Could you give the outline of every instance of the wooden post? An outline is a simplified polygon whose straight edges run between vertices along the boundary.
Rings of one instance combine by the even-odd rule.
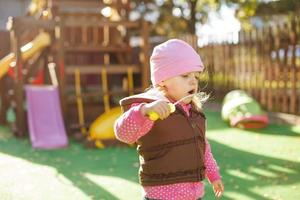
[[[65,119],[66,118],[67,108],[66,104],[65,87],[65,63],[64,44],[64,28],[65,28],[63,19],[58,17],[54,20],[56,21],[56,25],[55,30],[56,34],[55,38],[58,45],[57,52],[57,57],[58,73],[58,77],[59,89],[62,112]]]
[[[257,62],[258,72],[260,73],[257,77],[256,82],[257,80],[257,85],[259,96],[259,100],[263,107],[266,105],[265,87],[264,82],[266,78],[265,75],[265,68],[266,70],[265,61],[265,53],[263,44],[264,38],[264,33],[263,29],[259,29],[256,31],[257,45],[257,58],[258,64]]]
[[[252,80],[254,91],[254,95],[257,101],[258,100],[259,102],[260,98],[260,94],[259,90],[260,90],[259,78],[261,71],[259,67],[259,54],[260,48],[259,44],[258,31],[257,29],[254,29],[252,34],[253,52],[253,71],[251,72],[252,76]]]
[[[237,65],[237,56],[236,52],[237,54],[236,44],[232,43],[231,45],[231,49],[232,63],[231,78],[232,89],[236,89],[236,80],[235,73]]]
[[[284,57],[283,64],[281,61],[281,68],[280,66],[281,72],[280,70],[281,78],[280,76],[278,91],[279,89],[279,94],[282,98],[282,99],[281,103],[280,101],[281,109],[280,111],[286,113],[288,112],[288,99],[289,99],[291,95],[287,92],[290,89],[287,87],[287,83],[289,79],[288,77],[290,66],[288,63],[288,59],[289,43],[290,43],[289,38],[289,28],[288,24],[284,24],[283,29],[282,28],[280,32],[281,40],[281,49],[285,50],[284,51]]]
[[[234,64],[235,60],[234,62],[235,59],[233,51],[234,53],[234,46],[233,44],[228,42],[226,45],[227,47],[227,52],[225,60],[226,58],[227,60],[227,64],[229,67],[227,70],[227,79],[228,91],[232,91],[230,90],[235,89],[234,86],[233,75],[235,68],[234,70],[235,62]]]
[[[9,88],[8,83],[8,77],[6,76],[2,76],[4,77],[0,78],[0,124],[4,124],[3,125],[7,123],[6,118],[6,114],[9,104],[8,92]],[[0,58],[4,57],[9,51],[10,43],[9,36],[9,32],[7,31],[0,31],[1,42],[0,43],[0,47],[2,51],[0,53]]]
[[[239,31],[239,42],[237,46],[237,65],[235,69],[236,88],[241,88],[240,75],[240,71],[242,63],[241,54],[241,45],[242,41],[241,34],[242,36],[241,31]]]
[[[244,63],[246,63],[245,58],[245,33],[244,31],[240,31],[240,40],[241,38],[240,47],[240,63],[239,70],[239,74],[238,78],[239,76],[240,88],[242,89],[246,89],[245,80],[245,68],[246,64]]]
[[[255,47],[253,38],[255,34],[252,29],[251,31],[250,29],[249,33],[248,46],[248,59],[249,57],[248,66],[248,71],[249,87],[249,91],[252,96],[256,99],[257,99],[257,97],[255,93],[255,82],[254,84],[255,78],[254,80],[255,72],[254,74],[255,70]]]
[[[275,30],[274,31],[274,47],[273,51],[275,51],[276,57],[275,61],[271,62],[273,63],[272,69],[273,73],[271,85],[274,102],[274,107],[275,111],[280,111],[280,96],[278,84],[280,77],[280,67],[281,69],[280,52],[281,43],[280,34],[280,29],[279,25],[277,25]]]
[[[149,25],[147,21],[143,20],[141,22],[141,27],[142,45],[140,55],[140,60],[142,67],[142,76],[141,74],[142,80],[142,88],[143,90],[147,88],[149,85],[150,75],[149,70],[150,72],[149,50]]]
[[[26,130],[25,120],[24,103],[24,93],[23,88],[24,90],[23,69],[23,65],[24,65],[21,54],[21,49],[20,33],[17,28],[19,28],[22,26],[20,22],[13,19],[13,24],[11,34],[11,39],[13,47],[13,51],[15,54],[16,64],[14,68],[14,73],[15,77],[14,82],[14,95],[16,110],[16,125],[17,129],[15,133],[17,137],[21,137],[25,136]]]
[[[6,118],[6,112],[8,108],[8,91],[6,82],[7,77],[5,76],[0,79],[0,110],[0,124],[5,124],[7,123]]]
[[[271,59],[271,52],[273,49],[274,42],[274,38],[272,34],[272,27],[269,27],[268,30],[267,34],[268,42],[266,43],[267,47],[267,64],[266,62],[267,70],[267,79],[268,83],[267,102],[267,107],[270,112],[273,108],[273,101],[272,84],[271,86],[273,74],[272,73],[272,68],[273,63]]]
[[[289,112],[293,114],[300,114],[300,96],[298,96],[298,108],[297,110],[296,103],[297,99],[296,86],[296,76],[297,72],[296,63],[296,43],[298,39],[297,37],[299,34],[299,33],[297,34],[296,20],[294,16],[292,19],[291,26],[291,31],[289,35],[291,46],[292,44],[292,53],[291,64],[291,68],[290,72],[291,76],[290,78],[291,86],[290,91],[291,89],[291,94],[290,103]]]
[[[232,74],[232,85],[234,89],[238,88],[237,85],[237,78],[236,73],[238,65],[239,67],[238,62],[239,57],[238,50],[238,45],[234,44],[232,44],[232,51],[233,61],[232,65],[233,64],[232,72],[231,76]]]
[[[227,75],[229,70],[228,70],[229,68],[227,56],[228,52],[228,49],[226,44],[222,44],[221,47],[221,63],[223,63],[222,68],[222,83],[224,87],[225,93],[227,93],[229,89],[228,80],[227,82],[228,78]]]
[[[209,52],[205,55],[209,55],[207,56],[208,62],[208,67],[207,65],[208,74],[209,78],[208,79],[210,87],[209,89],[213,91],[213,93],[215,93],[214,80],[215,73],[214,66],[214,61],[213,63],[214,57],[213,50],[214,46],[210,44],[207,48],[209,49],[205,51],[207,51]]]
[[[245,80],[244,78],[245,83],[245,87],[246,91],[250,94],[252,93],[251,88],[250,76],[251,70],[251,42],[250,44],[251,38],[251,34],[250,30],[246,31],[245,32],[245,52],[244,56],[245,62],[244,70],[244,74]]]

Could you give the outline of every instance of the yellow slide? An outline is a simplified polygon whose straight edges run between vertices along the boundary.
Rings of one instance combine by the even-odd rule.
[[[93,139],[107,140],[108,139],[115,139],[114,131],[113,129],[113,125],[115,121],[122,113],[120,106],[113,108],[107,112],[106,112],[98,117],[91,125],[90,128],[90,138]]]
[[[36,53],[42,50],[46,47],[50,45],[51,41],[51,38],[49,34],[44,32],[42,32],[33,40],[22,47],[21,46],[21,51],[22,59],[25,61],[30,58]],[[0,60],[0,79],[7,73],[11,62],[15,61],[15,54],[13,53],[11,53],[7,55],[7,56]]]
[[[95,143],[96,147],[100,148],[104,148],[105,147],[102,141],[108,140],[112,140],[116,139],[115,137],[114,130],[113,126],[118,117],[122,114],[121,107],[119,106],[110,109],[108,93],[107,95],[103,95],[104,106],[106,109],[105,108],[105,113],[99,116],[91,125],[89,131],[89,139],[91,140],[95,140],[96,142]],[[133,72],[131,68],[127,68],[127,74],[129,91],[129,95],[133,95],[133,87],[134,89],[133,80]],[[102,70],[102,90],[104,91],[108,91],[107,75],[106,71]]]

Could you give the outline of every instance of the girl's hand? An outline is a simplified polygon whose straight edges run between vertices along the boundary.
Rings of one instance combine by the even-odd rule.
[[[149,103],[145,104],[141,109],[142,114],[145,116],[149,114],[149,112],[153,112],[157,113],[160,119],[162,120],[168,117],[170,114],[171,113],[170,108],[167,101],[162,100],[156,100],[156,101]]]
[[[217,180],[211,183],[213,187],[214,192],[216,197],[219,198],[221,197],[224,191],[224,186],[222,181],[221,180]]]

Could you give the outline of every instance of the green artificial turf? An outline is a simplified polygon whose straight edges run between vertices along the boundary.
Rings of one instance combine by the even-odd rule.
[[[141,191],[137,178],[138,164],[137,155],[134,148],[108,148],[103,150],[95,149],[86,149],[79,143],[71,141],[69,148],[53,150],[36,150],[32,149],[28,138],[24,139],[17,139],[12,136],[8,128],[0,127],[0,200],[31,200],[76,199],[80,200],[93,199],[114,200],[118,199],[125,200],[140,200]],[[207,134],[215,157],[218,162],[226,189],[223,199],[247,200],[285,199],[290,200],[300,199],[300,127],[272,125],[267,128],[257,131],[248,131],[228,127],[220,118],[220,113],[207,111],[208,123],[208,129]],[[206,180],[206,194],[205,199],[215,199],[211,188]]]

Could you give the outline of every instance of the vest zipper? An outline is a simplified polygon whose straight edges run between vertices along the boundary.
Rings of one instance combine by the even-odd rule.
[[[200,146],[199,143],[197,139],[198,135],[197,134],[197,127],[196,123],[191,121],[190,118],[190,117],[192,114],[191,112],[189,117],[188,115],[187,115],[183,109],[179,106],[177,107],[176,105],[176,110],[180,110],[178,111],[181,112],[185,117],[188,122],[192,128],[193,130],[195,143],[196,153],[197,154],[196,158],[197,162],[198,170],[200,170],[200,156],[201,158],[200,152],[200,148],[199,150]],[[198,172],[197,174],[197,179],[200,180],[201,180],[200,174]]]
[[[201,158],[199,147],[199,143],[197,139],[197,134],[196,129],[197,127],[195,123],[190,120],[190,116],[188,116],[185,112],[185,111],[180,108],[178,110],[183,114],[190,125],[191,126],[193,130],[195,143],[196,152],[197,156],[196,154],[196,160],[198,164],[198,168],[200,169],[200,156]],[[201,178],[199,177],[200,175],[201,174],[197,173],[197,179],[200,180]]]
[[[196,159],[199,170],[200,168],[200,156],[201,158],[199,147],[199,143],[197,139],[197,133],[195,129],[196,129],[196,125],[195,123],[190,121],[190,119],[188,119],[189,123],[191,126],[193,130],[195,143],[196,153]],[[198,180],[200,180],[200,176],[199,178],[200,174],[198,172],[197,175]]]

